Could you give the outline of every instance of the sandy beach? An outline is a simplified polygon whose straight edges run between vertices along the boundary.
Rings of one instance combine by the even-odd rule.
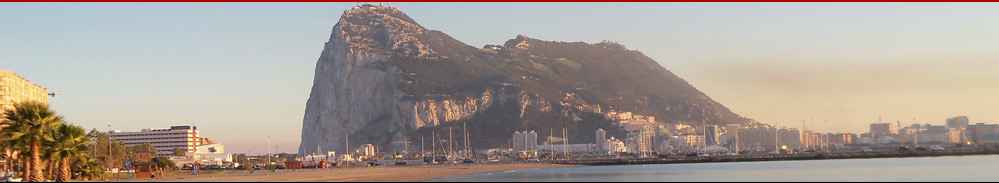
[[[528,169],[566,167],[570,165],[560,165],[537,163],[514,163],[512,164],[483,164],[459,165],[413,166],[360,167],[353,168],[315,169],[285,170],[274,172],[263,170],[258,170],[252,174],[243,170],[234,170],[218,172],[205,172],[199,176],[185,175],[177,175],[153,180],[145,179],[132,181],[205,182],[221,181],[258,182],[293,181],[425,181],[437,178],[468,175],[482,173]]]

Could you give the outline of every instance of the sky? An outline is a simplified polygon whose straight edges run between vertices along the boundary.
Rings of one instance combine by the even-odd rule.
[[[829,132],[862,132],[879,117],[888,122],[943,124],[945,118],[966,114],[974,122],[999,122],[999,51],[999,4],[791,3],[565,3],[391,3],[429,29],[440,30],[470,45],[500,44],[520,34],[546,40],[599,42],[605,39],[621,43],[630,49],[641,51],[738,114],[771,124]],[[126,131],[186,124],[197,125],[202,134],[226,145],[229,152],[297,152],[304,110],[313,78],[315,62],[341,13],[355,3],[65,3],[61,4],[5,3],[0,4],[0,68],[14,71],[58,94],[50,104],[71,123],[102,130],[113,129]]]

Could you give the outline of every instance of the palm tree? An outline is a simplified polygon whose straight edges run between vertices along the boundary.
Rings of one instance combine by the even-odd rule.
[[[23,155],[24,154],[20,152],[26,152],[24,146],[16,142],[4,139],[0,140],[0,144],[2,152],[3,159],[5,160],[3,167],[4,167],[3,171],[10,173],[15,173],[16,170],[18,170],[17,167],[22,166]],[[18,173],[24,174],[23,171]],[[1,133],[5,132],[0,132]]]
[[[176,168],[176,164],[171,160],[169,158],[163,157],[156,157],[150,160],[150,166],[153,174],[158,173],[159,173],[161,177],[165,176],[166,173]]]
[[[30,149],[25,139],[23,138],[13,138],[13,133],[23,131],[22,126],[11,126],[9,121],[4,120],[0,120],[4,122],[3,124],[4,128],[0,128],[0,132],[3,136],[2,145],[7,148],[11,151],[11,160],[10,165],[12,170],[19,167],[20,173],[22,178],[30,177],[31,173],[27,167],[30,167],[30,162],[26,160],[29,158],[26,153],[30,151]]]
[[[78,171],[79,177],[85,180],[94,180],[102,177],[105,173],[103,165],[94,158],[87,154],[83,154],[83,156],[79,157],[76,161],[72,166]]]
[[[3,129],[9,140],[24,142],[28,145],[30,154],[28,172],[27,181],[38,182],[44,180],[44,175],[42,175],[41,154],[42,143],[46,140],[50,138],[49,134],[51,130],[59,126],[62,122],[62,117],[58,115],[45,104],[34,102],[19,103],[14,105],[14,110],[5,111],[5,119],[8,126]]]
[[[71,179],[71,163],[74,158],[78,158],[86,154],[88,147],[89,139],[83,128],[75,125],[61,125],[57,128],[53,130],[52,139],[49,144],[51,157],[51,161],[57,162],[57,166],[59,171],[57,180],[64,182]]]
[[[0,166],[0,172],[8,172],[12,171],[12,166],[10,166],[13,160],[12,156],[13,154],[12,150],[8,144],[7,146],[7,141],[5,137],[1,135],[0,136],[0,159],[2,159],[4,163]],[[1,130],[4,126],[4,124],[3,119],[0,119],[0,128]],[[0,175],[1,176],[6,176],[4,175]]]

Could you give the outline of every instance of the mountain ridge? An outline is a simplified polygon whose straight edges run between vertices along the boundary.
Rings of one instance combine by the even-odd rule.
[[[467,123],[477,148],[503,146],[514,130],[520,130],[570,127],[573,134],[570,138],[591,140],[595,128],[609,129],[609,134],[619,136],[627,132],[613,119],[619,113],[634,114],[654,123],[688,123],[705,121],[714,124],[744,123],[749,120],[734,113],[639,51],[631,50],[620,44],[606,41],[598,43],[547,41],[520,35],[499,45],[487,45],[479,48],[468,45],[441,31],[426,29],[400,10],[390,7],[362,5],[346,11],[335,26],[317,64],[313,88],[307,103],[300,153],[312,152],[316,147],[343,152],[348,137],[353,148],[358,144],[375,144],[388,150],[399,150],[399,143],[431,135],[433,129]]]

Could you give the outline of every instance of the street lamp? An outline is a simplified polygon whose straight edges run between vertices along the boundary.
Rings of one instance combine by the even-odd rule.
[[[109,167],[107,168],[111,168],[111,159],[113,155],[112,154],[112,141],[111,137],[112,129],[111,124],[109,121],[107,125],[108,129],[107,137],[108,139],[108,157]]]
[[[111,121],[107,123],[108,130],[107,134],[108,144],[108,155],[107,159],[108,169],[109,171],[113,170],[114,163],[112,160],[113,155],[112,152],[112,139],[111,137],[113,129],[112,131]],[[115,174],[115,171],[112,171],[112,174]]]

